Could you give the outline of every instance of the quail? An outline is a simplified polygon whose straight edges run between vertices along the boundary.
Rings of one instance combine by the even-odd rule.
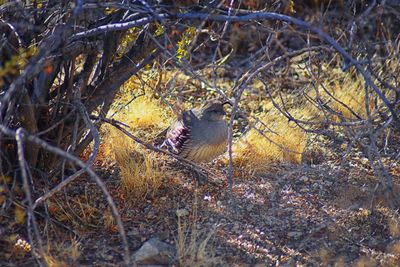
[[[201,109],[193,109],[185,111],[181,114],[180,118],[173,123],[167,130],[165,140],[162,146],[166,146],[174,153],[186,159],[196,163],[209,162],[225,152],[227,147],[228,127],[224,119],[225,112],[224,109],[224,105],[230,102],[222,102],[218,100],[212,100],[207,102]]]

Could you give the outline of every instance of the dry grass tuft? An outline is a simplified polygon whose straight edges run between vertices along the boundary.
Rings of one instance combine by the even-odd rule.
[[[46,263],[49,267],[69,266],[73,266],[77,264],[77,262],[81,255],[82,245],[77,239],[73,238],[68,242],[62,241],[64,242],[59,243],[52,246],[48,245],[46,250],[44,254],[44,259]],[[52,255],[58,255],[56,257]]]
[[[263,135],[253,129],[240,138],[233,148],[234,154],[235,166],[251,175],[267,171],[270,162],[289,163],[298,164],[302,162],[317,164],[324,152],[318,148],[307,147],[308,139],[307,134],[293,123],[289,123],[287,117],[281,115],[274,105],[273,101],[279,106],[281,110],[285,110],[296,119],[313,122],[317,124],[325,120],[338,122],[357,119],[357,117],[366,118],[365,85],[362,77],[353,70],[344,73],[335,63],[327,64],[321,67],[327,71],[319,76],[313,76],[319,72],[308,73],[305,68],[296,69],[296,63],[293,70],[299,77],[298,81],[303,81],[303,87],[297,88],[295,83],[289,87],[288,92],[281,95],[276,92],[282,92],[286,85],[277,78],[271,82],[271,88],[274,87],[273,99],[261,99],[253,95],[245,95],[241,104],[254,112],[252,113],[273,131],[265,130]],[[370,110],[374,111],[380,100],[371,99],[369,103]],[[254,90],[264,90],[263,83],[255,81],[253,84]],[[320,106],[315,103],[324,103],[331,112],[321,112]],[[264,129],[260,124],[253,122],[260,130]],[[310,74],[315,83],[310,82]],[[317,127],[324,127],[324,124]]]
[[[176,215],[177,213],[178,223],[177,236],[175,240],[177,254],[176,259],[179,266],[191,266],[196,267],[217,266],[221,265],[221,259],[215,255],[209,247],[210,239],[215,235],[215,229],[199,230],[197,222],[197,204],[195,204],[191,224],[189,227],[189,213],[185,210],[177,210]]]
[[[48,200],[47,203],[49,208],[49,213],[53,216],[59,221],[65,223],[71,224],[78,229],[82,229],[86,227],[96,228],[103,227],[107,229],[114,230],[116,229],[114,219],[109,209],[104,210],[104,207],[99,207],[96,203],[96,195],[86,190],[85,192],[78,196],[71,197],[66,200],[62,199],[56,199],[53,201]]]
[[[301,154],[305,148],[307,139],[305,133],[298,128],[288,123],[284,117],[277,114],[267,114],[260,116],[260,120],[276,133],[265,131],[264,136],[256,130],[252,129],[236,143],[233,147],[235,165],[253,174],[267,170],[268,164],[272,162],[289,162],[297,164],[301,162]]]
[[[356,260],[356,261],[354,265],[352,266],[361,267],[370,267],[377,266],[377,261],[374,259],[370,257],[363,256]]]
[[[107,126],[104,132],[104,136],[103,155],[115,161],[120,170],[121,178],[121,186],[127,196],[134,197],[141,197],[146,194],[153,193],[159,188],[166,173],[165,165],[161,161],[157,159],[157,155],[143,148],[134,141],[112,126]],[[168,122],[165,110],[157,101],[146,96],[141,96],[128,105],[121,111],[116,114],[115,119],[129,125],[132,129],[132,133],[148,142],[153,138],[161,131],[168,126]]]

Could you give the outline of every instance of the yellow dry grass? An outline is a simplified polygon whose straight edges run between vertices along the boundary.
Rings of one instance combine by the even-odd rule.
[[[127,195],[135,197],[139,197],[145,194],[154,192],[158,189],[165,174],[162,169],[164,168],[161,163],[156,159],[155,155],[145,150],[132,140],[121,133],[114,129],[110,129],[111,133],[108,136],[111,142],[106,147],[106,154],[109,154],[117,164],[120,170],[121,182],[122,188]]]
[[[364,119],[367,117],[365,93],[365,81],[362,75],[353,68],[346,72],[344,72],[337,66],[337,62],[333,62],[332,65],[325,64],[321,67],[324,71],[322,75],[318,77],[311,77],[315,83],[306,90],[307,96],[315,101],[319,98],[321,103],[325,104],[334,111],[341,115],[332,115],[329,119],[339,122],[340,116],[348,120],[356,119],[355,114]],[[389,73],[394,73],[398,72],[399,61],[397,56],[393,56],[393,58],[387,61],[384,67],[376,71],[376,75],[382,79]],[[373,114],[377,106],[383,106],[382,100],[369,87],[369,96],[368,109]],[[308,105],[303,104],[302,109],[312,113],[316,116],[321,118],[321,111],[308,102]],[[384,92],[389,101],[394,101],[396,91],[392,90],[388,92]],[[386,82],[395,88],[395,79],[388,79]],[[380,87],[380,82],[373,78],[373,82]],[[307,79],[306,74],[302,79]]]
[[[344,73],[338,70],[332,70],[327,77],[325,77],[326,80],[322,82],[321,81],[314,86],[309,88],[307,91],[308,96],[312,99],[317,102],[318,100],[328,106],[347,120],[356,119],[356,117],[353,112],[361,117],[365,117],[366,113],[365,104],[365,96],[364,81],[361,75],[358,74],[353,70],[348,73]],[[312,114],[317,118],[322,119],[321,110],[309,102],[308,102],[302,106],[302,110]],[[339,123],[340,118],[336,115],[331,116],[333,117],[327,118]],[[370,104],[370,108],[373,109],[372,102]]]
[[[73,266],[77,264],[77,262],[81,255],[82,251],[82,247],[80,242],[77,239],[73,238],[69,241],[65,241],[58,243],[56,243],[51,246],[48,244],[44,253],[44,260],[49,267],[69,266]]]
[[[166,173],[166,169],[163,163],[159,160],[157,160],[157,156],[144,148],[115,128],[111,126],[107,126],[104,131],[104,135],[103,152],[105,157],[110,158],[116,163],[120,170],[121,182],[121,186],[126,196],[135,197],[139,197],[156,191],[161,184],[162,180]],[[146,95],[137,98],[116,114],[113,118],[126,124],[131,127],[131,132],[147,142],[154,138],[156,134],[168,126],[167,114],[164,107],[156,100]],[[120,101],[127,98],[127,95],[122,95]]]
[[[254,121],[250,122],[263,132],[263,134],[253,128],[249,131],[233,145],[234,165],[245,171],[250,175],[267,171],[271,162],[298,164],[302,162],[302,156],[306,150],[308,142],[308,135],[293,122],[288,122],[288,118],[282,115],[274,106],[271,100],[263,100],[258,97],[244,95],[245,99],[241,101],[246,105],[247,98],[250,110],[257,110],[252,114],[271,130],[265,129],[262,124]],[[309,83],[308,87],[303,89],[305,94],[282,93],[285,104],[285,109],[296,119],[318,123],[322,120],[340,121],[338,114],[347,120],[357,119],[353,112],[362,118],[366,118],[364,79],[353,70],[345,73],[336,67],[325,65],[324,77],[311,77],[317,82]],[[319,100],[337,113],[324,113],[315,104]],[[301,76],[299,80],[309,81],[311,76],[303,71],[295,72]],[[281,96],[275,96],[273,101],[283,109]],[[263,91],[262,83],[255,81],[253,87]],[[369,106],[373,112],[373,104],[372,100]],[[314,103],[307,100],[312,99]],[[281,90],[278,85],[277,90]]]
[[[300,129],[294,125],[288,123],[286,118],[278,114],[263,114],[258,118],[269,127],[274,133],[266,131],[262,134],[259,131],[252,129],[233,145],[234,165],[245,170],[250,174],[259,173],[268,169],[268,164],[272,162],[280,162],[301,163],[301,154],[305,148],[307,139],[305,133]],[[256,124],[256,128],[261,125]]]
[[[246,101],[255,103],[257,107],[250,107],[256,117],[275,133],[264,129],[264,136],[256,130],[252,129],[235,142],[233,149],[235,166],[252,174],[268,171],[268,165],[272,162],[298,164],[302,162],[302,155],[307,147],[308,138],[307,134],[284,116],[273,106],[272,101],[259,94],[252,94],[246,91],[240,104],[247,105]],[[299,80],[308,81],[313,79],[314,83],[309,82],[308,88],[303,89],[307,96],[283,93],[289,113],[296,118],[316,122],[327,119],[339,122],[341,117],[334,114],[326,115],[307,99],[319,100],[329,106],[333,110],[348,120],[357,119],[350,109],[359,116],[365,118],[365,92],[363,78],[353,70],[344,73],[332,62],[323,66],[323,75],[316,77],[295,69],[300,76]],[[139,196],[157,189],[164,174],[165,168],[157,159],[158,155],[154,155],[111,127],[107,127],[105,133],[105,156],[115,160],[121,171],[122,186],[126,192]],[[146,74],[148,78],[146,83],[153,85],[144,87],[147,95],[138,98],[118,112],[114,118],[131,126],[134,134],[147,141],[155,137],[156,133],[166,128],[174,116],[171,111],[167,113],[168,108],[160,104],[160,101],[150,97],[148,93],[155,92],[172,76],[176,78],[176,84],[180,85],[187,82],[188,77],[175,71],[163,73],[162,80],[156,81],[156,73],[153,76]],[[119,103],[125,103],[132,97],[132,93],[139,91],[140,83],[133,79],[128,82],[127,90],[120,94]],[[232,86],[229,82],[221,80],[219,87],[223,88]],[[264,90],[262,84],[258,81],[254,81],[254,85],[258,82],[261,86],[254,86],[255,90]],[[259,122],[252,121],[258,128],[263,129]],[[275,100],[280,106],[279,95]],[[372,100],[369,107],[373,110],[373,104]]]

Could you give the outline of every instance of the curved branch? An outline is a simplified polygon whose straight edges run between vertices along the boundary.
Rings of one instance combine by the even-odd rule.
[[[302,20],[285,15],[271,12],[256,12],[248,14],[232,16],[226,15],[211,15],[207,13],[202,13],[191,12],[187,13],[178,13],[174,15],[179,19],[190,20],[197,19],[201,20],[222,21],[241,22],[255,20],[277,20],[287,22],[315,33],[334,48],[344,59],[346,68],[350,65],[354,65],[357,70],[364,78],[366,84],[372,88],[388,108],[393,118],[398,124],[400,127],[400,120],[393,106],[382,92],[372,80],[370,72],[362,67],[362,64],[351,56],[338,42],[320,28],[313,26],[309,23]]]
[[[142,26],[154,21],[158,18],[154,17],[147,17],[145,18],[140,19],[133,21],[104,25],[100,26],[96,28],[81,32],[78,33],[74,35],[70,38],[71,41],[75,41],[82,38],[85,38],[97,35],[105,32],[118,31],[130,29],[130,28]],[[159,17],[162,18],[166,18],[166,14],[160,14]]]

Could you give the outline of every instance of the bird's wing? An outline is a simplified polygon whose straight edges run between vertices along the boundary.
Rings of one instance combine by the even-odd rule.
[[[172,148],[174,152],[179,153],[184,144],[187,142],[189,136],[190,126],[196,116],[196,114],[191,110],[185,111],[180,113],[177,120],[171,124],[171,126],[167,128],[157,135],[152,143],[159,148],[162,148],[166,146]]]
[[[196,123],[196,120],[199,120],[194,110],[189,110],[182,113],[182,119],[175,122],[170,128],[167,134],[166,139],[166,145],[172,148],[173,152],[180,154],[184,157],[186,152],[186,147],[190,141],[192,134],[193,125]]]
[[[170,129],[167,134],[166,143],[169,147],[171,147],[174,152],[178,154],[179,153],[183,150],[190,137],[190,128],[185,125],[182,121],[177,121]]]

